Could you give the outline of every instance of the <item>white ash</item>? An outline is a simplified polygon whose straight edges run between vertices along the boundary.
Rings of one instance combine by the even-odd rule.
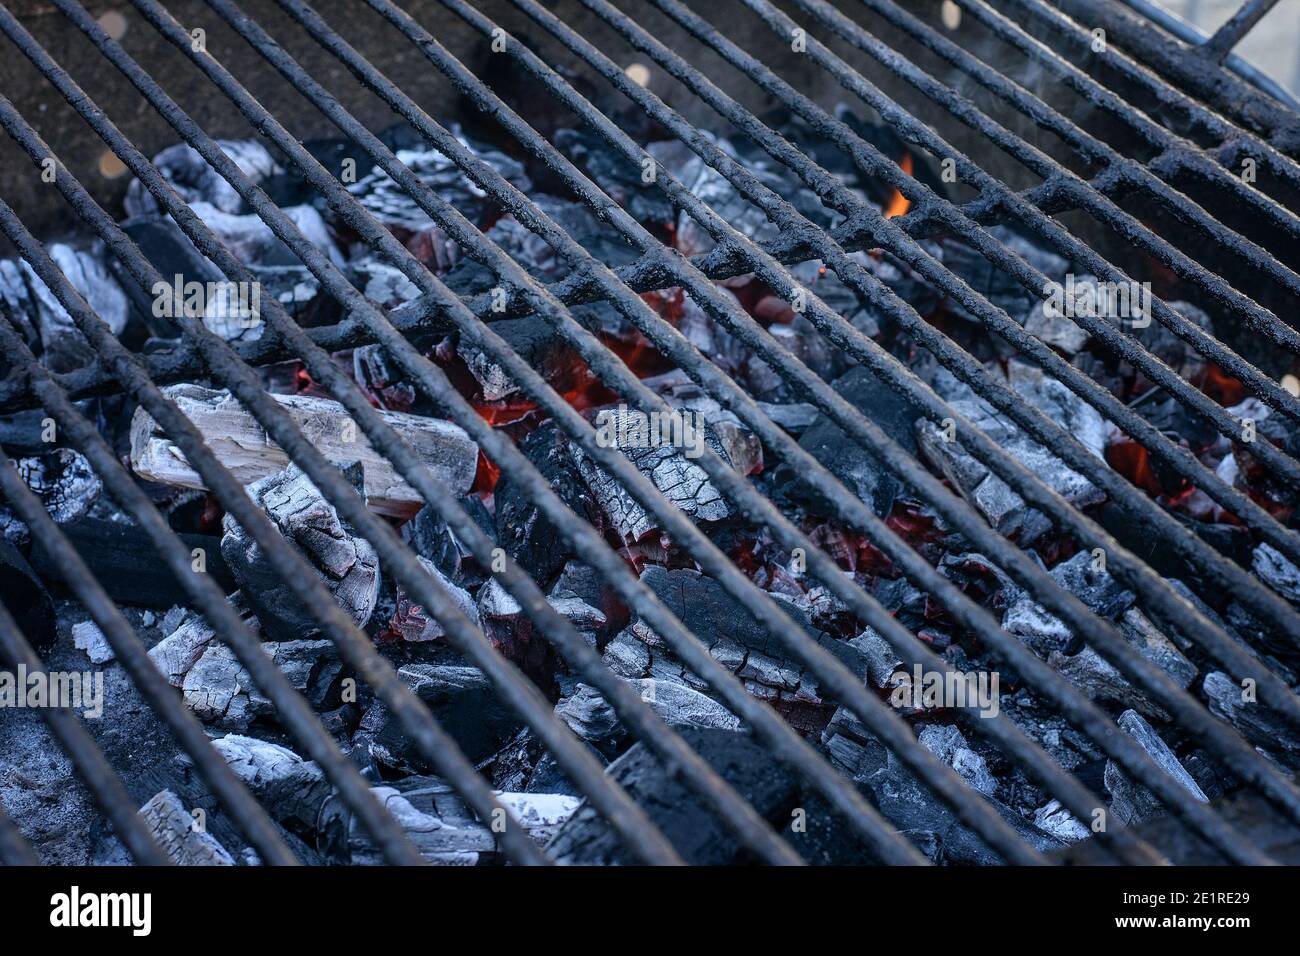
[[[1108,760],[1104,772],[1104,782],[1112,797],[1111,811],[1121,822],[1132,825],[1166,814],[1165,806],[1149,790],[1133,781],[1112,761]],[[1153,760],[1197,801],[1208,803],[1206,796],[1170,748],[1147,721],[1133,710],[1127,710],[1118,719],[1119,727],[1132,737]]]
[[[176,794],[169,790],[163,790],[150,799],[139,811],[150,833],[172,863],[181,866],[234,866],[235,860],[217,839],[205,830],[196,827],[195,819]]]
[[[1056,799],[1052,800],[1036,811],[1034,817],[1034,825],[1068,844],[1078,842],[1092,836],[1092,832],[1085,826]]]
[[[166,636],[149,650],[149,656],[155,665],[173,687],[182,688],[185,677],[204,653],[215,636],[215,632],[204,616],[175,607],[164,618],[162,628]],[[255,636],[260,635],[260,626],[247,607],[239,591],[229,596],[228,600]]]
[[[228,734],[213,741],[213,745],[253,795],[279,822],[296,824],[300,829],[315,830],[320,810],[332,790],[323,772],[315,762],[306,761],[284,746],[238,734]]]
[[[184,703],[205,724],[227,730],[246,731],[256,719],[273,715],[275,710],[232,651],[223,644],[211,644],[191,667],[181,684]],[[342,670],[335,645],[327,640],[301,640],[280,643],[274,642],[262,643],[260,647],[283,673],[291,685],[319,709],[325,709]]]
[[[189,145],[180,143],[166,148],[153,157],[152,164],[183,200],[189,203],[203,201],[226,213],[238,213],[243,206],[243,200],[235,189]],[[216,140],[218,147],[231,159],[244,175],[256,184],[280,171],[268,150],[256,140]],[[128,187],[124,206],[131,217],[162,215],[157,201],[138,179],[133,179]]]
[[[104,633],[94,621],[88,620],[72,625],[72,635],[75,647],[85,653],[92,663],[99,665],[115,660],[115,654]]]
[[[1047,517],[1028,507],[1020,496],[962,448],[960,433],[953,442],[945,441],[941,429],[927,418],[917,422],[917,439],[923,453],[969,499],[1002,535],[1017,535],[1020,544],[1029,545],[1052,526]],[[1021,429],[944,370],[936,376],[935,389],[958,412],[1026,468],[1075,507],[1084,508],[1104,501],[1105,495],[1085,477],[1072,470],[1026,434]],[[1008,363],[1008,384],[1030,404],[1052,420],[1103,463],[1109,426],[1099,414],[1061,383],[1028,366],[1013,361]]]
[[[729,710],[709,696],[676,680],[661,680],[653,678],[641,678],[627,681],[644,701],[670,726],[692,726],[739,730],[741,723]],[[619,716],[597,689],[580,682],[572,693],[562,698],[555,708],[555,712],[580,738],[597,745],[625,740],[628,733]]]
[[[696,521],[720,521],[732,511],[703,469],[677,449],[668,445],[620,448],[619,437],[631,431],[631,410],[620,407],[610,410],[614,444],[659,490],[671,502]],[[631,495],[619,480],[613,477],[576,445],[570,445],[571,453],[581,474],[617,532],[629,543],[639,540],[657,527],[656,521]],[[729,455],[715,431],[705,423],[704,442],[727,463],[731,464]]]
[[[378,599],[380,572],[378,558],[371,544],[350,529],[307,477],[296,465],[251,484],[247,491],[285,537],[297,545],[322,576],[340,608],[360,627],[368,621]],[[260,547],[229,514],[223,520],[222,554],[267,634],[274,637],[291,640],[316,630],[315,620],[280,575],[273,569]]]

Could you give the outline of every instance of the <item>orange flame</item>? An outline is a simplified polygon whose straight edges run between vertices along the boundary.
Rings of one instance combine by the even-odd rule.
[[[884,210],[885,218],[891,218],[904,215],[910,207],[910,201],[895,189]],[[913,161],[910,153],[904,153],[899,162],[900,169],[909,176],[913,173]]]

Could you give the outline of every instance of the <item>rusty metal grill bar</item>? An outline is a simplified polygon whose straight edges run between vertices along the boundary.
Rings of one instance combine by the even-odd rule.
[[[594,443],[591,427],[477,317],[373,220],[218,63],[194,52],[187,34],[155,0],[132,0],[137,10],[185,53],[255,126],[289,155],[335,210],[422,289],[425,311],[390,318],[361,297],[134,61],[103,33],[75,0],[54,1],[156,108],[242,196],[339,301],[355,308],[358,333],[381,343],[428,394],[476,440],[503,472],[515,476],[571,542],[598,548],[589,560],[780,757],[805,772],[876,848],[892,862],[918,862],[914,851],[766,705],[754,702],[589,528],[566,509],[509,440],[488,427],[401,333],[422,327],[433,309],[446,309],[453,324],[512,372],[528,393],[983,838],[1011,861],[1040,862],[1039,857],[944,765],[916,745],[901,720],[857,685],[851,674],[801,633],[792,634],[788,617],[624,459]],[[1300,792],[1159,671],[1136,655],[1109,624],[1093,615],[982,521],[856,410],[763,337],[762,329],[712,292],[696,264],[637,240],[646,234],[620,210],[605,207],[611,222],[645,251],[641,261],[618,276],[587,255],[512,186],[454,142],[300,0],[278,0],[296,21],[564,256],[578,273],[562,301],[607,298],[685,371],[756,431],[764,445],[809,468],[809,481],[846,497],[849,493],[643,303],[632,288],[641,282],[676,280],[847,430],[856,442],[879,452],[885,463],[1139,685],[1147,689],[1227,764],[1300,822]],[[430,587],[404,546],[270,403],[238,353],[200,327],[184,329],[188,351],[164,374],[182,374],[201,356],[453,635],[454,642],[491,677],[633,848],[653,862],[673,862],[675,854],[627,797],[598,773],[593,778],[565,730],[439,589]],[[837,502],[838,518],[864,532],[903,568],[904,574],[939,597],[962,623],[984,637],[1124,768],[1158,794],[1195,831],[1237,862],[1265,862],[1235,829],[1189,797],[1106,718],[855,501]],[[374,156],[425,210],[508,284],[520,308],[532,309],[556,324],[598,375],[642,409],[664,410],[663,402],[574,320],[551,290],[539,285],[400,164],[230,0],[208,3],[311,101]],[[1258,676],[1267,701],[1293,722],[1300,722],[1300,708],[1286,685],[1172,592],[1143,565],[961,419],[979,458],[1028,500],[1082,540],[1103,542],[1119,575],[1148,601],[1153,614],[1207,647],[1234,672]],[[491,546],[333,364],[327,354],[277,306],[269,311],[275,349],[303,358],[310,371],[335,394],[373,442],[478,554]],[[810,570],[907,658],[939,670],[948,668],[871,598],[845,579],[825,554],[710,451],[699,462],[727,497],[772,529],[783,545],[807,548]],[[188,236],[231,277],[248,274],[155,174],[147,162],[1,6],[0,26],[171,212]],[[641,99],[619,82],[621,71],[578,36],[529,0],[515,4],[663,122],[777,221],[792,226],[786,254],[793,259],[808,247],[839,258],[845,248],[810,224],[799,224],[780,200],[766,198],[726,157],[708,153],[697,130],[680,129],[679,119],[654,98]],[[601,689],[639,734],[663,754],[681,756],[679,738],[654,723],[640,699],[618,699],[627,690],[603,671],[603,664],[548,606],[529,577],[511,566],[505,585],[581,672],[605,681]],[[368,3],[414,40],[456,86],[476,101],[501,106],[497,118],[592,205],[610,201],[388,0]],[[668,175],[661,186],[719,239],[717,252],[699,263],[721,273],[742,263],[771,282],[775,289],[793,288],[793,279],[766,250],[735,233]],[[1099,802],[1006,721],[971,721],[1084,818]],[[154,414],[184,448],[187,421],[157,393],[143,366],[100,329],[73,291],[64,303],[97,346],[106,336],[116,376],[169,414]],[[930,416],[951,412],[873,343],[857,341],[821,302],[814,303],[818,328],[902,388]],[[1235,566],[1161,525],[1209,575],[1243,586],[1253,607],[1276,624],[1295,624],[1295,612]],[[640,150],[549,68],[510,37],[509,51],[551,91],[619,148],[635,156]],[[140,282],[157,279],[135,248],[60,166],[58,180],[76,211],[85,217]],[[340,626],[339,614],[319,614],[327,631],[371,675],[390,679],[355,627]],[[769,863],[789,850],[753,814],[732,828]],[[35,160],[52,155],[9,102],[0,98],[0,122]],[[482,816],[493,798],[468,765],[449,760],[448,776]],[[691,781],[725,820],[736,796],[703,765]],[[1106,491],[1141,514],[1174,524],[1159,508],[1112,475]],[[869,276],[842,276],[865,297],[908,319],[906,308]],[[1158,859],[1148,847],[1120,826],[1105,835],[1127,861]],[[44,256],[6,206],[0,206],[0,222],[28,258]],[[1070,439],[1053,435],[1050,422],[1024,426],[1074,467]],[[869,245],[878,238],[871,211],[858,210],[847,236]],[[959,215],[924,201],[906,232],[924,232],[932,219]],[[489,35],[495,25],[460,0],[443,3]],[[1260,509],[1260,530],[1297,551],[1294,537]],[[946,340],[934,340],[940,359],[960,369],[967,356]],[[244,497],[244,514],[218,494],[245,527],[265,520]],[[981,195],[973,219],[998,216],[999,204]],[[599,0],[583,0],[607,18],[623,16]],[[907,236],[885,223],[896,256]],[[511,846],[527,862],[537,862],[537,850]],[[295,568],[292,550],[280,552],[277,564]],[[209,454],[196,432],[188,437],[197,454]],[[1061,193],[1060,181],[1038,194],[1050,198]],[[1284,471],[1296,464],[1284,456],[1272,463]],[[233,480],[213,458],[208,470]],[[432,734],[427,715],[410,719]],[[51,377],[44,384],[67,402]]]
[[[380,95],[424,135],[428,136],[440,149],[447,150],[454,156],[457,146],[447,132],[438,128],[404,96],[360,58],[303,4],[295,2],[281,3],[298,22],[304,25],[316,39],[347,63],[365,84]],[[402,25],[405,31],[449,76],[462,78],[458,85],[466,94],[475,98],[475,102],[485,111],[503,120],[515,135],[519,137],[521,126],[526,138],[534,139],[529,148],[545,158],[550,165],[565,177],[567,184],[584,193],[584,197],[596,207],[606,205],[599,199],[592,199],[589,191],[595,187],[584,181],[578,182],[578,174],[561,161],[557,163],[553,151],[536,150],[535,134],[497,100],[489,94],[480,91],[470,82],[465,82],[463,69],[439,47],[431,37],[417,29],[390,4],[374,4],[392,20]],[[482,164],[474,164],[478,170],[476,179],[481,187],[489,191],[515,209],[517,213],[523,212],[506,192],[507,187]],[[541,216],[542,221],[536,225],[542,235],[562,251],[566,248],[563,234],[551,238],[555,227],[547,224]],[[913,568],[911,573],[919,575],[917,583],[941,593],[945,582],[937,575],[927,579],[924,572],[918,572]],[[746,423],[757,428],[764,439],[780,447],[783,437],[779,434],[769,438],[763,423],[747,418]],[[393,175],[400,176],[401,172],[395,165],[391,156],[381,156],[377,150],[371,152],[382,166],[387,159],[386,169]],[[635,235],[628,236],[639,245],[643,242],[651,241],[642,229],[639,237]],[[800,461],[800,466],[807,466],[816,473],[822,473],[818,463]],[[833,483],[832,497],[837,498],[846,494],[842,487]],[[693,366],[693,359],[677,358],[684,368]],[[575,266],[585,257],[579,250],[575,255]],[[281,70],[293,80],[298,76],[291,70]],[[244,24],[242,31],[247,36],[254,29]],[[638,326],[653,336],[653,331],[638,322]],[[907,559],[899,556],[900,563],[907,567]],[[355,130],[345,127],[344,132],[355,134]],[[691,286],[693,291],[699,290],[698,282]],[[295,83],[299,91],[303,93],[303,85]],[[432,215],[437,215],[434,209],[425,209]],[[719,399],[725,397],[711,389]],[[791,453],[782,448],[783,456]],[[525,220],[532,228],[533,220]],[[701,294],[707,295],[707,290],[700,290]],[[776,431],[768,424],[768,431]],[[996,625],[990,629],[997,632]],[[991,630],[986,627],[981,633]]]
[[[1210,107],[1254,133],[1271,141],[1272,146],[1292,157],[1300,157],[1300,128],[1293,103],[1286,103],[1219,69],[1206,69],[1203,58],[1187,56],[1196,47],[1180,43],[1152,27],[1150,22],[1110,0],[1057,0],[1053,6],[1040,0],[1005,0],[1020,9],[1029,10],[1036,21],[1051,24],[1055,32],[1080,50],[1087,49],[1093,28],[1105,28],[1108,37],[1142,64],[1134,76],[1145,91],[1161,97],[1186,99],[1193,94]]]
[[[921,490],[922,496],[941,512],[943,516],[975,541],[983,552],[987,546],[995,562],[1011,568],[1013,577],[1033,591],[1037,599],[1044,602],[1056,613],[1060,613],[1074,626],[1105,649],[1104,654],[1114,653],[1113,663],[1142,686],[1150,688],[1164,684],[1163,675],[1151,673],[1152,668],[1145,666],[1141,660],[1135,660],[1130,648],[1115,640],[1113,629],[1086,612],[1078,613],[1079,608],[1072,604],[1072,596],[1061,593],[1051,582],[1039,582],[1034,575],[1042,572],[1026,560],[1017,549],[1002,547],[1006,544],[994,534],[960,502],[948,507],[950,494],[922,469],[917,468],[909,471],[909,457],[881,435],[871,447],[876,448],[883,462],[902,477],[906,483]],[[601,72],[608,80],[669,128],[677,136],[697,151],[709,151],[712,145],[689,126],[666,110],[659,101],[625,78],[622,72],[579,36],[532,3],[519,3],[530,15]],[[1187,721],[1200,732],[1219,738],[1216,749],[1221,745],[1223,756],[1231,762],[1246,755],[1241,749],[1241,741],[1223,727],[1205,719],[1205,711],[1187,697],[1168,686],[1162,686],[1156,693],[1167,699],[1180,720]],[[1078,516],[1067,506],[1061,505],[1051,494],[1039,495],[1037,489],[1025,486],[1034,484],[1033,477],[1021,475],[1007,479],[1004,471],[1015,472],[1016,466],[999,459],[1000,449],[994,449],[988,458],[981,458],[994,472],[999,474],[1029,499],[1048,512],[1070,523]],[[1294,787],[1268,767],[1261,765],[1254,768],[1251,775],[1282,804],[1294,804]],[[897,367],[891,368],[892,357],[872,362],[874,355],[855,352],[855,356],[867,362],[875,370],[880,371],[889,382],[910,395],[914,393],[915,379],[907,369],[896,375]],[[1267,681],[1273,677],[1274,695],[1273,706],[1294,713],[1296,702],[1288,688],[1267,671],[1261,671],[1259,679]],[[714,152],[709,152],[709,162],[744,191],[743,181],[747,174],[724,156],[718,158]],[[754,262],[754,272],[775,288],[793,290],[794,286],[787,275],[777,279],[767,263]],[[846,422],[842,417],[834,419],[857,440],[861,441],[864,432],[870,434],[869,422],[864,426],[860,415],[853,409],[849,416],[857,420]],[[1215,640],[1213,627],[1203,628],[1204,621],[1198,621],[1199,613],[1190,615],[1193,628],[1200,630],[1210,640]],[[1174,596],[1172,611],[1185,619],[1189,617],[1186,602]],[[789,357],[762,352],[765,359],[779,369],[786,369],[784,362]],[[690,198],[688,194],[680,200],[693,216],[703,216],[706,223],[711,212],[706,209],[701,213],[689,205]],[[1108,555],[1125,554],[1121,551],[1111,550],[1118,547],[1103,536],[1098,538],[1094,531],[1093,536],[1084,535],[1084,540],[1106,540]],[[890,314],[901,321],[916,318],[904,308],[894,308]],[[579,114],[590,122],[599,124],[604,117],[588,107],[588,112]],[[822,307],[813,296],[813,306],[806,315],[816,320]],[[1151,575],[1150,569],[1136,561],[1135,573],[1139,575]],[[656,180],[666,189],[672,178],[663,174]],[[971,383],[978,393],[983,380],[977,375]],[[831,325],[842,321],[832,312],[828,318]],[[526,56],[516,44],[507,47],[521,56]],[[549,70],[542,64],[539,74],[544,80]],[[641,157],[641,151],[633,145],[631,156]],[[1219,641],[1225,653],[1232,653],[1235,649],[1225,645]],[[459,14],[465,5],[456,0],[455,7]],[[689,372],[693,372],[693,365],[686,363],[681,366]],[[752,245],[732,238],[736,246]],[[888,446],[884,452],[879,452],[881,440]],[[1186,625],[1176,627],[1180,632],[1187,633]],[[834,590],[835,584],[822,578],[818,576]],[[971,437],[977,441],[984,436],[976,433]],[[491,22],[484,21],[487,25],[484,32],[490,32]],[[1157,588],[1164,587],[1164,582],[1156,579]],[[1040,583],[1048,590],[1043,594],[1038,587]],[[936,352],[935,346],[926,341],[927,347]],[[875,346],[873,342],[866,340],[868,349]],[[722,235],[714,235],[721,241],[727,241]],[[1158,600],[1163,596],[1158,592],[1153,598]],[[1263,779],[1255,776],[1256,772],[1263,774]],[[452,0],[443,0],[451,6]],[[561,80],[556,86],[564,86]],[[782,221],[778,213],[776,221]],[[962,430],[964,440],[967,433]]]

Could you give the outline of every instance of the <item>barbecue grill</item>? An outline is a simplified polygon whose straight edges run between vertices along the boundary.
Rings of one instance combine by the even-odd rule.
[[[628,861],[674,865],[692,859],[690,844],[627,777],[608,771],[517,661],[274,396],[260,370],[298,362],[312,386],[340,405],[358,432],[516,605],[573,676],[601,695],[649,756],[704,807],[744,857],[764,864],[821,861],[609,661],[481,525],[333,352],[379,345],[392,368],[483,453],[479,470],[499,474],[777,764],[877,862],[931,862],[880,802],[783,710],[755,695],[588,515],[577,514],[525,447],[473,403],[428,344],[452,334],[497,370],[592,466],[838,707],[838,720],[878,743],[995,856],[1026,865],[1079,857],[1135,864],[1205,860],[1262,865],[1286,854],[1300,811],[1292,771],[1261,750],[1233,714],[1212,708],[1065,585],[948,475],[805,363],[725,283],[750,276],[1115,580],[1163,633],[1247,691],[1254,727],[1300,728],[1287,657],[1300,633],[1295,594],[1228,552],[1085,443],[1068,425],[991,373],[950,328],[926,318],[880,271],[882,261],[929,289],[1124,434],[1124,441],[1155,471],[1198,491],[1256,546],[1300,565],[1291,515],[1206,464],[1178,437],[999,306],[928,240],[956,235],[1004,281],[1041,299],[1050,277],[997,227],[1012,225],[1099,282],[1127,286],[1153,279],[1148,318],[1290,427],[1300,423],[1300,401],[1282,380],[1300,354],[1288,311],[1299,295],[1300,119],[1290,105],[1223,66],[1237,41],[1274,5],[1251,0],[1218,33],[1196,47],[1112,0],[955,0],[963,27],[944,26],[933,3],[739,0],[726,14],[668,0],[648,4],[366,0],[365,32],[302,1],[188,4],[184,23],[157,0],[128,0],[132,44],[141,34],[188,61],[184,94],[202,77],[204,104],[189,113],[163,71],[134,56],[77,0],[0,8],[0,31],[226,281],[255,284],[258,278],[123,128],[159,118],[232,189],[341,310],[336,320],[308,325],[266,296],[255,341],[229,339],[196,319],[179,319],[167,349],[135,350],[116,336],[34,234],[34,223],[76,222],[111,254],[123,285],[171,285],[113,214],[121,185],[69,171],[27,102],[0,96],[0,125],[28,163],[5,173],[0,229],[89,343],[93,361],[71,369],[50,368],[9,310],[0,326],[9,375],[0,383],[0,409],[40,409],[142,532],[184,593],[273,707],[287,739],[314,764],[383,860],[401,865],[425,861],[402,824],[88,415],[88,401],[126,396],[171,444],[417,751],[479,821],[490,822],[501,858],[518,864],[552,863],[564,840],[543,846],[179,406],[173,383],[204,381],[228,392],[355,533],[369,544],[386,574],[487,681],[581,795],[590,825],[608,833]],[[618,402],[670,417],[675,410],[579,310],[600,303],[797,475],[833,522],[861,537],[946,617],[1104,758],[1153,796],[1170,818],[1160,826],[1125,825],[1098,791],[1101,781],[1065,769],[1033,734],[971,701],[953,707],[953,718],[1090,832],[1085,851],[1043,851],[957,769],[919,741],[908,720],[621,449],[602,440],[591,417],[499,332],[513,318],[540,318]],[[1228,803],[1201,799],[1128,728],[927,556],[653,301],[655,290],[676,288],[1033,603],[1118,674],[1235,782]],[[77,543],[6,457],[0,491],[239,833],[267,864],[296,863],[300,854],[184,704]],[[871,632],[907,671],[953,675],[960,667],[846,569],[785,501],[706,441],[694,463],[733,513],[797,556],[807,582]],[[1071,318],[1113,361],[1127,363],[1195,424],[1235,444],[1281,489],[1300,489],[1300,466],[1285,442],[1158,356],[1137,332],[1102,315]],[[372,300],[216,139],[240,115],[327,209],[334,227],[380,256],[416,290],[390,309]],[[488,274],[482,289],[457,292],[361,201],[338,171],[301,141],[302,114],[325,120]],[[1101,492],[1102,510],[1070,501],[917,368],[826,303],[796,265],[813,260],[993,414]],[[371,130],[383,104],[568,267],[551,282],[523,265]],[[590,211],[627,260],[608,265],[470,144],[427,102],[458,103],[490,120],[516,154]],[[81,720],[68,709],[41,713],[136,862],[171,860]],[[683,252],[609,195],[541,119],[561,111],[629,177],[695,222],[707,248]],[[75,29],[134,92],[133,117],[102,105],[34,35]],[[739,229],[647,148],[647,131],[678,141],[774,230]],[[711,131],[720,127],[750,141],[834,216],[819,219]],[[10,666],[46,667],[19,623],[28,609],[0,607],[0,646]],[[1173,564],[1214,605],[1226,594],[1259,626],[1250,634],[1170,582]],[[35,860],[21,822],[0,814],[0,855],[9,863]],[[866,106],[892,138],[872,135],[833,106],[840,97]],[[1174,292],[1214,312],[1216,335],[1173,306]],[[795,140],[763,111],[797,119],[820,148]],[[844,168],[877,185],[886,203],[845,185]],[[217,37],[244,43],[239,54],[216,55]]]

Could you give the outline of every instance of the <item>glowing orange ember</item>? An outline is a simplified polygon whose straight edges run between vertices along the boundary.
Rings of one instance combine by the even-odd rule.
[[[910,207],[910,201],[895,189],[884,210],[885,218],[891,218],[904,215]],[[905,153],[899,161],[900,169],[909,176],[913,173],[913,162],[910,153]]]

